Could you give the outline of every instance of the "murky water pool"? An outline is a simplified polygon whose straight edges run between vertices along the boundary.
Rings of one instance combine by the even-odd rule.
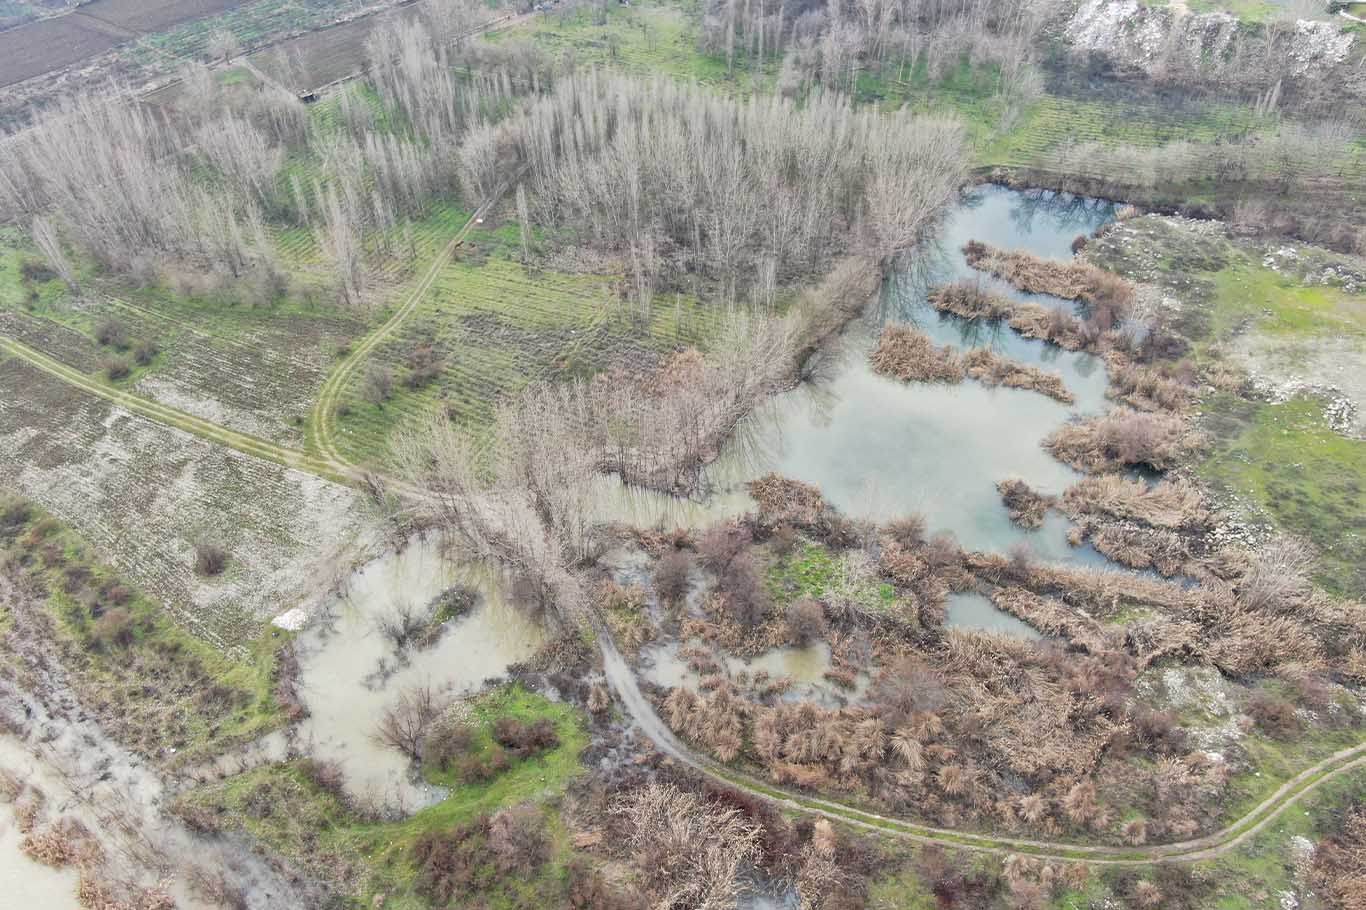
[[[983,595],[975,593],[950,593],[946,599],[945,627],[969,630],[978,630],[1028,641],[1040,640],[1043,636],[1036,629],[1014,616],[1000,609]]]

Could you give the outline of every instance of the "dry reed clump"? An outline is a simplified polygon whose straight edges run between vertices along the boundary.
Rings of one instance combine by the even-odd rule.
[[[1178,417],[1162,414],[1153,414],[1116,409],[1105,415],[1067,424],[1044,439],[1044,446],[1056,458],[1080,470],[1103,471],[1132,466],[1146,466],[1158,470],[1167,470],[1176,466],[1182,458],[1203,446],[1203,439]]]
[[[39,830],[29,832],[20,843],[20,849],[34,861],[60,868],[74,865],[95,866],[103,862],[104,855],[101,846],[87,827],[78,820],[63,818]]]
[[[1006,296],[987,291],[978,282],[959,281],[930,288],[927,299],[936,309],[969,320],[1008,320],[1013,316],[1018,304]]]
[[[1003,385],[1009,387],[1037,391],[1054,399],[1066,403],[1075,402],[1075,396],[1067,389],[1059,375],[994,353],[987,348],[974,348],[963,356],[962,362],[968,376],[990,386]]]
[[[1085,325],[1079,318],[1062,306],[1046,307],[1037,303],[1018,303],[1009,321],[1010,327],[1024,336],[1045,341],[1071,351],[1085,350],[1092,342]]]
[[[1020,619],[1047,636],[1065,640],[1079,646],[1088,653],[1100,654],[1119,649],[1123,644],[1123,631],[1112,625],[1104,625],[1055,599],[1036,595],[1020,588],[997,588],[989,595],[993,604]]]
[[[1109,272],[1084,262],[1043,259],[1021,250],[1005,251],[977,241],[969,241],[962,250],[970,266],[1000,278],[1028,293],[1044,293],[1070,300],[1083,301],[1094,309],[1104,309],[1110,312],[1113,322],[1128,314],[1135,290],[1133,284]]]
[[[950,346],[936,348],[927,335],[907,325],[888,325],[883,328],[878,344],[870,354],[870,361],[875,372],[907,381],[934,381],[952,383],[961,382],[964,377],[964,367],[959,357]]]
[[[1164,479],[1152,485],[1117,474],[1104,474],[1085,477],[1064,491],[1061,502],[1064,512],[1074,518],[1090,516],[1111,520],[1130,521],[1153,527],[1186,532],[1203,532],[1208,530],[1212,521],[1212,513],[1199,489],[1185,479]]]
[[[1043,523],[1046,512],[1058,502],[1056,497],[1044,495],[1035,491],[1020,477],[1011,477],[997,483],[997,488],[1013,522],[1024,528],[1031,529],[1040,527]]]
[[[1119,351],[1111,350],[1104,355],[1109,375],[1109,395],[1142,411],[1165,411],[1180,412],[1186,410],[1193,400],[1194,390],[1190,383],[1192,376],[1189,368],[1178,366],[1177,372],[1170,374],[1162,369],[1136,365]]]
[[[1366,910],[1366,804],[1357,801],[1347,812],[1339,830],[1322,842],[1315,853],[1309,878],[1315,891],[1331,905],[1347,910]]]
[[[650,906],[663,910],[724,910],[733,907],[742,889],[741,874],[745,867],[761,861],[763,829],[738,807],[690,793],[670,783],[652,782],[621,796],[613,809],[625,828],[625,844],[644,888],[651,896]]]

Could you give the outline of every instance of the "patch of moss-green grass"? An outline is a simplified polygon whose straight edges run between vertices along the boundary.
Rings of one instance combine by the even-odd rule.
[[[590,740],[578,710],[566,704],[552,701],[512,683],[474,698],[468,716],[475,735],[470,749],[478,754],[495,748],[491,733],[493,723],[502,716],[528,721],[544,718],[554,724],[560,744],[528,758],[513,759],[506,769],[490,780],[466,784],[453,773],[427,772],[428,779],[450,789],[445,799],[404,819],[373,821],[360,816],[333,793],[323,789],[307,776],[299,762],[263,767],[221,783],[198,788],[183,799],[187,805],[214,813],[231,825],[240,826],[273,849],[307,866],[326,864],[325,872],[349,884],[352,898],[361,906],[394,908],[425,907],[429,904],[414,890],[417,868],[412,850],[420,838],[432,832],[448,832],[499,809],[529,802],[542,808],[551,849],[549,861],[530,874],[477,876],[484,885],[477,897],[489,907],[561,906],[571,848],[558,815],[558,802],[570,781],[582,771],[577,756]]]
[[[1249,403],[1230,395],[1215,395],[1202,402],[1201,409],[1212,438],[1210,454],[1197,470],[1215,489],[1250,502],[1277,527],[1307,540],[1317,550],[1318,562],[1317,581],[1334,594],[1359,597],[1366,589],[1366,446],[1366,441],[1345,437],[1328,426],[1320,400],[1301,396],[1282,403]]]
[[[285,720],[272,692],[277,656],[291,636],[272,626],[232,655],[208,645],[179,624],[151,598],[126,583],[114,569],[99,560],[84,539],[30,502],[0,496],[0,546],[12,556],[16,571],[24,572],[37,584],[53,621],[54,644],[76,683],[77,695],[120,741],[148,755],[171,749],[182,762],[199,759],[260,736]]]
[[[819,544],[804,542],[790,552],[775,561],[768,570],[767,579],[770,592],[775,602],[782,605],[805,596],[818,597],[825,593],[837,578],[840,570],[838,556]],[[895,600],[894,589],[890,599]]]

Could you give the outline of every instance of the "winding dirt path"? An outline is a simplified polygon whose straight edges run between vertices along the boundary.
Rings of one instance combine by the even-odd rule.
[[[1246,814],[1219,831],[1195,839],[1152,846],[1134,847],[1077,844],[996,836],[930,826],[875,813],[835,801],[792,793],[697,754],[680,742],[665,725],[639,687],[636,676],[613,643],[606,627],[598,629],[598,640],[603,656],[606,675],[629,715],[661,752],[711,779],[780,805],[785,809],[823,817],[888,836],[945,847],[999,855],[1017,854],[1095,865],[1138,866],[1156,863],[1192,862],[1212,858],[1231,851],[1258,834],[1301,799],[1334,778],[1366,766],[1366,743],[1344,749],[1296,775]]]
[[[350,468],[351,464],[339,451],[336,441],[335,415],[341,398],[351,377],[367,357],[384,341],[395,333],[416,308],[435,282],[441,271],[451,260],[456,250],[501,197],[508,184],[506,183],[477,209],[437,255],[414,287],[390,318],[364,338],[327,378],[321,389],[310,418],[310,437],[312,444],[324,459],[334,465]]]

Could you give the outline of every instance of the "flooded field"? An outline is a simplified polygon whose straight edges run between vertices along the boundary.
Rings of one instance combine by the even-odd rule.
[[[442,793],[412,779],[409,761],[397,751],[376,741],[374,734],[384,709],[404,688],[428,684],[453,696],[474,691],[487,679],[503,675],[509,664],[529,658],[546,639],[543,625],[507,601],[502,576],[486,567],[455,564],[443,555],[437,538],[429,537],[368,563],[352,575],[332,614],[300,637],[301,691],[310,714],[297,733],[302,743],[318,756],[340,762],[346,773],[348,786],[359,799],[391,805],[407,813],[439,799]],[[468,613],[446,621],[432,645],[399,648],[379,630],[382,623],[404,609],[425,617],[433,601],[457,585],[475,593],[475,603]]]
[[[923,513],[932,531],[952,531],[964,548],[1003,552],[1022,542],[1043,559],[1097,563],[1105,561],[1089,547],[1072,548],[1065,541],[1066,520],[1053,514],[1037,532],[1012,525],[994,484],[1016,474],[1042,492],[1057,494],[1080,476],[1042,450],[1041,439],[1075,415],[1104,410],[1107,378],[1100,359],[1021,337],[1007,327],[975,324],[936,312],[925,299],[928,286],[965,277],[1019,299],[1031,298],[970,269],[960,247],[970,238],[1054,258],[1070,258],[1073,238],[1092,231],[1114,215],[1110,203],[1063,195],[986,186],[973,189],[950,214],[921,257],[909,260],[885,283],[881,297],[820,359],[811,381],[779,396],[742,423],[720,458],[708,469],[711,497],[696,504],[604,484],[604,515],[641,524],[695,524],[743,512],[751,506],[742,484],[770,471],[816,484],[846,514],[883,520],[910,512]],[[883,325],[889,322],[913,323],[939,343],[961,349],[984,345],[1013,359],[1058,373],[1077,400],[1069,406],[1032,391],[986,386],[970,380],[958,385],[905,383],[873,373],[867,358]]]
[[[952,593],[947,596],[945,627],[969,630],[978,630],[1024,640],[1038,640],[1043,637],[1038,631],[1014,616],[998,608],[985,596],[974,593]]]

